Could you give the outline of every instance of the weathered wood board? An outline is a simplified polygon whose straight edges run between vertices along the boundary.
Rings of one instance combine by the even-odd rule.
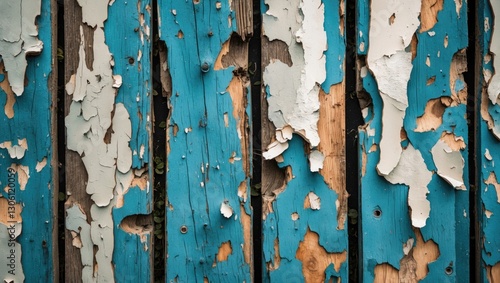
[[[0,189],[0,281],[5,282],[52,282],[58,275],[57,240],[57,221],[55,217],[57,206],[57,157],[55,109],[56,101],[56,79],[54,43],[56,39],[53,12],[56,8],[54,1],[46,0],[32,1],[0,1]]]
[[[466,115],[467,89],[462,73],[467,70],[465,55],[468,39],[466,1],[439,0],[435,1],[358,1],[357,22],[357,45],[359,81],[358,96],[362,97],[362,105],[369,105],[362,111],[367,124],[360,128],[361,234],[362,282],[409,282],[416,279],[428,282],[458,282],[470,276],[469,259],[469,230],[468,131]]]
[[[498,220],[500,213],[500,187],[497,176],[500,176],[500,171],[494,162],[500,159],[500,153],[498,149],[500,145],[499,116],[498,96],[500,91],[498,87],[499,77],[498,72],[500,68],[498,56],[500,52],[500,34],[494,28],[500,26],[500,2],[484,0],[477,3],[477,31],[478,39],[477,56],[478,68],[474,71],[478,74],[477,79],[478,86],[476,103],[480,106],[476,107],[478,127],[475,152],[477,157],[478,200],[477,205],[479,236],[478,240],[480,277],[481,282],[496,282],[500,280],[500,228]]]
[[[321,282],[333,280],[348,282],[347,252],[348,248],[346,215],[347,211],[347,193],[345,185],[345,102],[344,59],[346,50],[344,20],[345,1],[267,1],[262,3],[263,30],[262,63],[263,76],[262,127],[263,163],[262,167],[263,223],[263,260],[265,265],[263,277],[264,282]]]
[[[65,19],[67,23],[65,30],[66,114],[66,186],[67,200],[65,204],[66,216],[66,282],[150,282],[152,278],[152,216],[151,155],[152,94],[151,89],[151,1],[121,1],[65,1]]]
[[[241,9],[252,6],[250,1],[173,1],[159,0],[159,29],[160,39],[166,41],[168,64],[171,78],[171,86],[167,135],[167,168],[166,232],[167,236],[166,259],[166,282],[252,282],[252,267],[251,216],[249,179],[251,154],[248,120],[251,116],[249,102],[249,84],[247,72],[247,62],[248,44],[241,39],[248,39],[248,28],[253,29],[251,24],[241,26],[251,13],[251,8]]]

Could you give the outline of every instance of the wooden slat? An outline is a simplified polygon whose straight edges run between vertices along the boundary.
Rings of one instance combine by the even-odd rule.
[[[429,282],[457,282],[469,279],[469,227],[468,134],[466,115],[467,88],[462,74],[466,69],[465,50],[467,43],[467,3],[463,1],[392,1],[358,1],[357,44],[359,82],[358,93],[370,98],[361,105],[368,105],[363,111],[366,124],[360,130],[361,233],[362,265],[360,269],[363,282],[412,282],[425,278]]]
[[[168,169],[167,174],[166,229],[167,236],[166,259],[166,281],[191,282],[252,282],[252,257],[250,191],[249,182],[251,151],[249,136],[249,84],[247,72],[248,45],[235,33],[242,30],[237,25],[244,22],[240,17],[241,6],[252,7],[245,1],[234,1],[231,7],[227,1],[159,1],[160,38],[166,42],[168,63],[171,77],[171,90],[167,137],[167,151]],[[246,22],[244,29],[249,29]]]
[[[151,98],[151,1],[140,1],[136,3],[128,3],[123,1],[86,3],[74,1],[65,1],[65,76],[67,97],[65,122],[67,131],[66,172],[66,189],[68,196],[65,206],[66,212],[66,282],[75,282],[96,280],[100,282],[152,282],[152,187],[149,183],[153,173],[149,169],[151,162]]]
[[[1,189],[0,202],[0,250],[2,254],[0,261],[0,281],[5,282],[56,282],[58,274],[57,224],[56,218],[58,181],[57,174],[57,133],[55,124],[57,93],[56,78],[57,70],[54,64],[56,32],[54,28],[56,6],[54,1],[44,0],[42,1],[26,1],[13,5],[6,2],[1,4],[0,22],[0,103],[2,107],[0,113],[0,185]]]
[[[498,90],[494,86],[497,79],[491,76],[498,76],[498,64],[494,64],[498,61],[498,34],[495,38],[495,27],[499,21],[498,17],[493,16],[500,14],[500,4],[496,1],[483,0],[476,3],[477,14],[476,31],[478,39],[475,74],[484,74],[476,76],[477,109],[478,113],[476,119],[479,128],[477,132],[476,144],[477,164],[477,188],[478,192],[477,207],[477,215],[479,232],[478,245],[478,272],[481,282],[496,282],[500,280],[500,255],[498,251],[500,247],[500,227],[497,222],[500,214],[500,187],[498,179],[500,172],[494,161],[500,159],[498,147],[500,147],[498,125],[498,115],[499,105],[489,97],[498,97]]]
[[[262,103],[262,142],[265,159],[262,166],[263,219],[263,254],[266,267],[263,276],[265,282],[323,282],[333,280],[348,281],[347,249],[348,248],[346,219],[347,205],[347,193],[345,185],[345,103],[344,60],[345,54],[344,17],[345,1],[313,1],[303,3],[298,1],[266,1],[263,13],[262,64],[264,89]],[[288,149],[274,153],[273,145]],[[314,169],[316,161],[323,169]]]

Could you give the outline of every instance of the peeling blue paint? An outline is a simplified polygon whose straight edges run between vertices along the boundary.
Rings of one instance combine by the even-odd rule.
[[[275,252],[274,247],[275,238],[279,240],[279,255],[281,259],[279,268],[268,272],[270,282],[285,282],[295,277],[303,279],[302,267],[303,263],[296,258],[296,252],[308,229],[319,234],[319,244],[329,253],[341,253],[347,251],[348,242],[346,230],[340,230],[336,228],[339,224],[337,220],[337,209],[334,205],[338,198],[336,192],[329,188],[319,173],[310,171],[302,139],[295,134],[293,139],[289,141],[289,147],[283,154],[284,162],[278,164],[282,169],[290,165],[294,178],[287,183],[285,190],[277,195],[276,200],[272,203],[273,212],[266,215],[263,224],[263,230],[264,240],[263,244],[264,260],[269,263],[274,263]],[[321,208],[317,210],[304,208],[304,200],[310,192],[314,192],[321,200]],[[340,266],[340,272],[333,274],[341,278],[348,278],[348,266],[346,261]],[[291,217],[293,213],[298,213],[299,219],[294,221]],[[326,225],[324,219],[329,219]],[[331,271],[325,273],[331,275]]]
[[[52,282],[57,274],[54,274],[54,244],[53,239],[57,224],[54,220],[53,198],[57,198],[54,181],[52,177],[54,172],[58,168],[52,168],[53,150],[51,142],[52,131],[51,114],[53,109],[52,98],[55,94],[49,91],[48,79],[52,75],[52,35],[51,24],[52,20],[51,7],[52,1],[42,0],[41,13],[37,20],[39,37],[44,44],[44,48],[39,55],[27,58],[28,64],[26,71],[27,84],[22,95],[17,97],[14,107],[14,116],[11,120],[4,114],[3,107],[6,102],[6,93],[0,89],[0,104],[3,108],[0,112],[0,143],[11,140],[13,145],[18,143],[18,139],[26,139],[28,148],[22,159],[11,159],[6,149],[0,149],[0,194],[4,197],[8,196],[4,189],[8,183],[8,169],[13,163],[29,167],[29,178],[24,190],[21,190],[17,179],[16,183],[15,199],[17,203],[22,205],[22,233],[17,239],[22,248],[22,254],[16,254],[16,268],[19,272],[21,264],[24,272],[25,282]],[[38,173],[36,169],[37,162],[41,162],[46,157],[47,163]],[[2,80],[6,78],[2,76]]]
[[[168,139],[167,204],[166,222],[167,240],[166,281],[201,282],[206,278],[210,282],[251,282],[250,262],[245,261],[244,246],[251,243],[245,243],[241,205],[247,213],[251,211],[249,194],[250,190],[248,177],[244,170],[243,151],[249,148],[242,148],[238,133],[237,122],[233,115],[233,102],[227,89],[232,78],[234,67],[218,70],[213,68],[223,45],[236,30],[235,15],[228,2],[220,2],[220,9],[213,1],[188,2],[159,0],[159,16],[161,20],[160,39],[165,40],[168,52],[168,63],[172,80],[172,95],[170,99],[170,115],[168,125]],[[226,242],[230,242],[232,250],[226,261],[217,262],[219,247]],[[234,210],[228,219],[220,212],[224,202]],[[243,183],[246,187],[246,202],[238,196],[238,187]],[[224,113],[227,113],[227,127],[224,120]]]
[[[308,274],[303,270],[309,268],[314,276],[324,276],[328,281],[331,277],[338,278],[343,282],[348,280],[348,263],[347,259],[338,266],[328,265],[325,270],[313,263],[313,267],[305,267],[310,263],[301,261],[296,255],[300,245],[308,231],[316,233],[319,237],[319,246],[329,253],[343,254],[348,252],[347,223],[338,223],[340,214],[345,213],[337,207],[341,201],[335,190],[345,190],[345,188],[330,188],[327,184],[325,179],[319,172],[311,172],[308,156],[311,152],[306,152],[303,139],[298,135],[293,135],[292,139],[288,141],[289,146],[282,155],[283,161],[277,164],[283,170],[290,170],[293,177],[284,186],[284,190],[279,192],[273,200],[265,200],[274,196],[268,196],[264,199],[263,242],[263,258],[265,266],[263,277],[264,282],[303,282]],[[345,78],[344,63],[346,48],[344,29],[344,17],[345,3],[341,1],[322,1],[324,8],[324,27],[328,47],[324,54],[326,58],[326,78],[321,85],[323,92],[329,93],[332,86],[343,82]],[[319,209],[305,208],[304,203],[310,192],[314,193],[320,200],[321,205]],[[269,82],[264,82],[266,97],[269,98],[273,95],[269,86]],[[329,94],[343,97],[344,93],[341,91]],[[309,255],[314,258],[320,256],[309,250]],[[263,3],[262,14],[266,13],[268,7]],[[272,206],[272,211],[266,212],[268,206]],[[316,261],[327,260],[322,258]]]
[[[476,111],[487,110],[478,120],[479,132],[477,139],[476,153],[479,172],[477,184],[478,196],[477,206],[476,210],[478,215],[480,235],[479,241],[480,245],[480,277],[483,282],[488,282],[488,268],[500,264],[500,253],[497,252],[500,248],[500,227],[498,224],[498,218],[500,215],[500,204],[498,201],[498,192],[494,185],[487,181],[491,174],[495,174],[497,182],[499,180],[500,172],[498,166],[495,166],[495,161],[500,159],[500,153],[497,149],[499,145],[499,141],[495,136],[489,127],[484,115],[490,115],[494,122],[494,130],[498,127],[500,121],[499,108],[499,104],[493,105],[487,97],[488,95],[486,91],[487,83],[484,76],[479,76],[480,86],[477,90],[477,106]],[[492,32],[498,32],[493,25],[494,23],[490,1],[483,0],[478,2],[478,16],[477,21],[480,26],[479,42],[481,57],[483,59],[480,71],[487,70],[494,74],[492,60],[486,60],[486,56],[490,53],[490,46],[492,38]],[[487,18],[491,27],[486,30],[483,24]],[[493,55],[496,61],[498,55]],[[487,99],[482,99],[485,95]]]
[[[331,85],[338,84],[344,80],[344,62],[346,47],[344,31],[339,28],[340,21],[344,22],[345,15],[340,13],[345,9],[345,3],[341,3],[338,1],[323,1],[325,12],[325,19],[324,26],[327,36],[327,49],[324,53],[327,58],[326,63],[326,79],[322,84],[322,89],[327,93],[329,93]]]
[[[415,239],[408,209],[408,188],[404,185],[393,185],[377,174],[375,167],[379,161],[380,150],[371,146],[380,144],[382,124],[382,103],[375,78],[369,71],[362,81],[364,90],[370,94],[372,101],[368,114],[365,118],[366,126],[360,130],[361,194],[361,226],[362,270],[363,282],[372,282],[374,278],[374,269],[377,264],[388,263],[396,269],[400,269],[400,261],[404,256],[403,245],[410,238]],[[460,17],[457,17],[455,3],[451,1],[444,1],[443,10],[438,13],[438,23],[430,30],[436,33],[433,37],[417,31],[418,44],[410,80],[408,84],[408,106],[404,120],[404,129],[408,138],[402,142],[403,147],[409,143],[422,154],[428,170],[437,171],[432,158],[431,150],[444,132],[453,133],[468,145],[468,135],[465,104],[447,107],[444,112],[441,125],[434,131],[416,132],[417,118],[423,115],[426,104],[429,100],[445,96],[451,97],[450,68],[454,54],[468,45],[466,6],[465,1],[460,11]],[[437,260],[428,265],[429,271],[424,282],[454,282],[459,278],[467,278],[469,274],[469,225],[468,150],[459,150],[464,160],[463,177],[468,191],[457,191],[435,173],[428,187],[427,198],[430,202],[431,210],[426,226],[421,229],[424,241],[433,240],[438,246],[440,255]],[[367,55],[370,14],[370,1],[358,1],[357,46],[358,55]],[[459,79],[455,85],[455,90],[462,90],[465,86],[463,81]],[[452,264],[453,271],[449,276],[443,271]],[[427,78],[435,76],[435,82],[427,86]],[[443,43],[445,35],[449,37],[447,48]],[[377,209],[381,210],[381,216],[373,212]],[[430,61],[430,67],[426,63],[427,57]]]
[[[137,170],[144,169],[148,180],[145,187],[132,186],[123,196],[123,206],[113,208],[114,237],[114,244],[113,261],[115,269],[114,275],[117,282],[150,282],[152,278],[152,247],[153,235],[151,230],[141,239],[140,235],[130,233],[121,229],[120,224],[125,217],[135,215],[147,215],[152,213],[153,205],[152,171],[150,140],[152,133],[152,118],[151,107],[153,98],[151,93],[152,83],[151,77],[152,33],[151,1],[143,0],[136,3],[130,2],[115,1],[108,9],[108,18],[104,27],[107,44],[114,59],[113,73],[122,76],[122,84],[118,90],[114,103],[123,103],[129,114],[132,128],[132,133],[129,145],[132,151],[132,168]]]

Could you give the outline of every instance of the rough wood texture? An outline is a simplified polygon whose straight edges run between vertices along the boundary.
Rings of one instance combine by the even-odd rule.
[[[400,1],[388,6],[386,1],[358,1],[357,46],[359,81],[359,94],[370,94],[372,104],[364,105],[363,114],[366,124],[359,131],[360,152],[361,204],[361,232],[362,266],[360,270],[363,282],[415,282],[423,278],[429,282],[455,282],[469,277],[469,201],[468,164],[466,106],[466,87],[462,73],[466,70],[464,49],[467,45],[467,3],[463,1],[422,1],[421,5],[413,1]]]
[[[73,282],[93,280],[112,282],[123,282],[129,280],[140,282],[152,281],[152,188],[149,181],[152,175],[149,169],[151,161],[151,64],[151,8],[150,1],[101,3],[92,4],[68,0],[65,4],[65,45],[66,119],[67,138],[66,165],[66,188],[68,197],[65,204],[66,216],[66,282]]]
[[[166,41],[168,64],[171,77],[172,94],[169,98],[170,110],[167,125],[167,155],[168,165],[167,174],[166,227],[167,239],[166,271],[167,281],[191,282],[252,282],[252,259],[250,190],[249,183],[251,151],[249,136],[249,84],[247,72],[248,43],[240,39],[236,31],[248,29],[248,24],[240,28],[238,24],[246,22],[238,13],[243,12],[252,16],[251,10],[241,11],[241,4],[248,1],[221,2],[205,1],[171,1],[161,0],[159,4],[160,39]]]
[[[0,46],[0,123],[0,185],[1,189],[0,202],[0,248],[2,255],[0,262],[0,281],[5,282],[33,282],[37,281],[56,282],[58,274],[57,223],[56,219],[58,182],[57,173],[57,139],[52,137],[57,136],[55,120],[55,104],[57,97],[55,54],[56,28],[54,30],[56,6],[55,1],[44,0],[42,1],[24,1],[17,7],[21,7],[20,14],[0,15],[3,19],[1,35],[2,40],[7,40],[10,36],[9,31],[19,31],[15,36],[18,41],[3,42]],[[10,53],[9,47],[29,48],[27,31],[30,26],[34,28],[28,35],[43,42],[43,49],[31,54],[24,60],[25,50]],[[20,64],[8,72],[6,64],[8,60],[18,60],[26,62],[25,68]],[[3,12],[13,12],[7,2],[2,4]],[[16,77],[21,81],[21,90],[15,85]],[[9,17],[17,19],[13,22]]]
[[[344,25],[345,1],[330,1],[322,3],[305,3],[300,8],[298,1],[283,2],[275,1],[265,1],[266,6],[262,11],[264,19],[262,41],[263,94],[262,99],[262,141],[264,156],[271,154],[270,160],[263,160],[262,169],[263,225],[263,252],[266,269],[263,276],[265,282],[283,282],[287,281],[324,282],[348,281],[346,213],[347,209],[347,194],[345,186],[345,88],[343,68],[345,52]],[[285,121],[294,113],[305,113],[316,102],[318,106],[317,118],[311,118],[311,127],[316,129],[319,140],[318,145],[312,145],[312,136],[298,128],[292,129],[293,123],[282,125],[276,119],[279,107],[283,107],[281,112]],[[299,74],[309,73],[311,77],[315,76],[313,69],[325,73],[324,78],[316,73],[315,83],[322,86],[311,91],[306,99],[312,99],[311,104],[303,104],[298,94],[309,86]],[[299,34],[302,29],[310,36],[302,38],[302,45],[297,44]],[[273,147],[280,144],[285,148],[284,152],[273,154]],[[327,60],[316,62],[314,54],[320,54]],[[303,116],[305,122],[316,114]]]
[[[494,66],[494,62],[499,60],[494,51],[498,44],[494,36],[498,31],[498,17],[500,6],[497,1],[477,1],[477,31],[478,40],[477,51],[477,65],[475,71],[477,75],[476,87],[476,109],[477,113],[476,122],[479,128],[476,135],[477,173],[477,184],[478,196],[476,204],[479,233],[477,250],[479,274],[481,282],[500,282],[500,255],[497,251],[500,247],[500,227],[497,222],[500,214],[500,188],[499,181],[500,171],[495,164],[495,160],[500,160],[500,153],[497,148],[500,144],[498,137],[498,114],[499,106],[497,100],[490,99],[496,96],[489,92],[489,87],[493,82],[492,75],[498,76],[498,70]]]
[[[70,193],[65,203],[65,210],[69,209],[74,203],[79,203],[85,214],[90,216],[90,211],[91,201],[90,196],[86,194],[85,190],[87,174],[80,157],[78,153],[70,150],[66,149],[65,154],[65,162],[66,194]],[[81,9],[76,0],[71,1],[66,1],[64,8],[64,17],[67,22],[72,24],[67,24],[64,30],[65,44],[64,48],[65,64],[65,82],[69,81],[71,76],[75,73],[79,63],[78,56],[78,52],[81,39],[79,29],[81,21]],[[73,237],[69,230],[65,229],[65,258],[64,262],[65,266],[65,280],[68,282],[78,282],[82,280],[82,265],[74,263],[82,263],[79,249],[73,247]],[[65,94],[65,116],[69,111],[72,100]],[[87,38],[91,38],[88,29],[84,29]],[[87,45],[86,53],[91,54],[88,47]],[[74,60],[68,60],[68,58],[74,58]],[[92,57],[88,56],[89,60]]]

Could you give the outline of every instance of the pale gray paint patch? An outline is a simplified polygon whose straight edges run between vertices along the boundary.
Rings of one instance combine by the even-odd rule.
[[[388,5],[386,0],[372,0],[371,5],[370,32],[369,36],[370,42],[370,47],[368,51],[368,66],[376,78],[381,96],[384,101],[382,119],[382,136],[380,144],[380,159],[377,169],[380,175],[388,175],[397,165],[403,150],[400,144],[400,133],[408,104],[407,97],[407,86],[412,68],[411,53],[405,51],[410,44],[413,36],[420,23],[419,18],[421,1],[407,0],[398,1]]]
[[[326,79],[325,59],[323,53],[326,49],[326,33],[323,26],[324,20],[324,7],[320,0],[308,1],[294,0],[290,1],[266,1],[270,8],[263,16],[264,34],[271,40],[279,40],[288,44],[290,56],[292,60],[292,67],[278,61],[271,62],[264,71],[264,84],[269,87],[270,96],[268,100],[269,105],[268,116],[278,130],[288,126],[292,127],[295,133],[299,134],[310,143],[311,147],[316,147],[319,143],[319,136],[317,130],[317,123],[319,119],[319,97],[320,85]]]
[[[427,195],[429,192],[427,187],[432,179],[432,173],[428,170],[420,151],[416,150],[410,143],[407,148],[402,152],[400,161],[391,173],[384,177],[393,184],[404,184],[409,186],[408,204],[411,209],[411,219],[413,227],[421,228],[425,226],[430,213],[430,203],[427,199]]]
[[[38,30],[35,24],[36,17],[40,15],[41,7],[41,0],[23,0],[19,1],[5,0],[0,0],[0,55],[4,62],[5,69],[8,73],[9,78],[9,82],[13,92],[18,96],[22,94],[24,90],[25,73],[27,65],[26,56],[41,53],[43,46],[43,42],[38,39]]]
[[[127,191],[130,184],[132,160],[132,151],[129,146],[131,135],[131,124],[129,114],[122,103],[115,103],[116,89],[120,87],[122,82],[122,77],[112,73],[113,58],[105,42],[105,36],[103,28],[107,15],[108,2],[95,0],[77,0],[82,7],[83,21],[92,27],[96,27],[93,32],[93,42],[94,56],[91,70],[86,66],[85,41],[82,28],[80,30],[81,42],[79,50],[79,63],[76,73],[71,77],[66,86],[67,93],[73,97],[69,113],[65,120],[67,131],[67,143],[68,149],[78,152],[81,156],[88,175],[86,191],[94,202],[90,209],[90,214],[92,221],[89,225],[85,220],[85,226],[89,226],[85,236],[85,240],[81,240],[83,249],[85,242],[90,243],[90,247],[97,246],[97,251],[88,255],[86,251],[82,281],[87,282],[114,282],[113,266],[112,259],[114,244],[112,210],[118,199],[118,205],[123,205],[123,194]]]
[[[466,190],[466,188],[463,179],[464,160],[460,152],[461,151],[453,151],[447,143],[439,139],[431,150],[433,159],[437,169],[437,174],[450,184],[456,189],[462,190]]]
[[[18,139],[17,145],[12,145],[12,142],[8,141],[6,141],[2,143],[0,143],[0,148],[4,149],[8,149],[7,150],[9,154],[12,159],[22,159],[24,156],[25,152],[28,148],[26,138],[22,139]]]
[[[90,225],[87,221],[87,217],[82,210],[79,204],[74,204],[66,210],[66,219],[65,223],[66,229],[74,232],[73,237],[73,242],[78,242],[77,246],[80,248],[81,261],[82,267],[82,282],[95,282],[93,274],[93,243],[91,239],[90,229]]]
[[[500,95],[500,39],[500,32],[493,28],[490,47],[490,51],[494,54],[493,66],[494,66],[495,73],[485,77],[486,80],[490,79],[488,86],[488,94],[489,98],[493,104],[498,104],[500,101],[499,95]],[[500,1],[490,1],[491,6],[493,10],[493,14],[497,15],[494,19],[494,27],[499,28],[500,26],[500,8]],[[500,138],[500,134],[497,133],[496,136]],[[485,24],[485,31],[487,26],[490,26]]]

